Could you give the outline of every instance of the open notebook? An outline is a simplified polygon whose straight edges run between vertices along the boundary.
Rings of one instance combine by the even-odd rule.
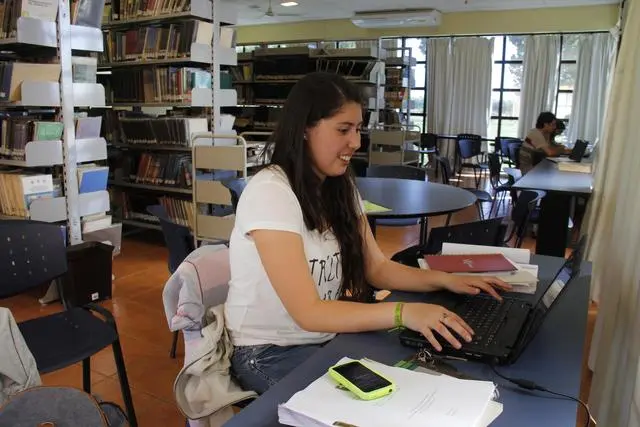
[[[495,385],[491,382],[459,379],[444,375],[437,376],[397,367],[393,367],[366,360],[360,360],[364,363],[394,381],[396,385],[396,391],[389,395],[380,399],[369,401],[360,400],[348,391],[338,388],[335,382],[326,374],[319,378],[303,390],[297,393],[286,403],[279,405],[278,411],[280,423],[291,426],[319,427],[332,426],[367,427],[387,427],[396,425],[406,427],[486,427],[502,413],[502,405],[494,401]],[[338,363],[345,363],[353,360],[345,357]]]

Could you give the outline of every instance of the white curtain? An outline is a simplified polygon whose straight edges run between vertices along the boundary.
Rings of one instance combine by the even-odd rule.
[[[485,135],[488,127],[491,92],[491,80],[493,45],[494,39],[479,37],[465,37],[453,40],[447,39],[429,39],[427,48],[428,80],[428,126],[429,132],[440,134],[474,133],[480,135]],[[452,158],[455,152],[455,144],[447,144],[442,150],[442,154]]]
[[[556,94],[560,51],[560,35],[539,35],[537,36],[528,36],[525,40],[525,51],[523,63],[523,76],[521,92],[521,102],[518,126],[519,130],[519,136],[523,138],[534,125],[539,114],[544,111],[553,111]]]
[[[573,98],[573,106],[567,134],[568,141],[572,142],[578,139],[595,142],[602,133],[604,122],[604,112],[606,104],[606,94],[609,74],[617,45],[615,37],[609,33],[599,33],[597,34],[585,34],[580,37],[578,47],[577,74]]]
[[[591,350],[590,365],[594,371],[590,396],[590,403],[599,426],[634,427],[640,426],[640,383],[639,379],[640,349],[640,264],[637,250],[640,239],[640,222],[636,221],[640,208],[640,145],[636,141],[640,131],[640,45],[636,42],[640,36],[640,4],[636,1],[628,2],[628,16],[609,97],[604,129],[598,149],[594,189],[588,213],[589,256],[593,263],[593,281],[596,286],[602,286],[598,314]]]

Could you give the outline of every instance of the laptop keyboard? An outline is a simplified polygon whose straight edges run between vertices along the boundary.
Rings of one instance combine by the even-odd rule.
[[[477,345],[483,345],[487,347],[495,341],[496,334],[514,303],[513,301],[505,300],[502,303],[494,299],[484,298],[471,298],[467,299],[464,310],[460,312],[460,316],[471,326],[475,333],[472,344]]]

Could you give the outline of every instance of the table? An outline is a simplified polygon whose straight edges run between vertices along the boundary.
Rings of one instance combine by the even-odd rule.
[[[541,207],[536,248],[536,254],[564,257],[568,238],[568,223],[570,215],[571,203],[572,198],[576,196],[591,196],[593,180],[592,174],[573,172],[558,171],[556,163],[548,159],[544,159],[514,184],[513,188],[519,190],[541,190],[547,193],[541,202]]]
[[[528,379],[552,390],[574,396],[579,396],[583,350],[586,327],[589,295],[590,269],[583,262],[582,276],[568,288],[562,298],[549,314],[536,336],[514,365],[498,368],[503,375]],[[302,389],[324,373],[328,368],[344,356],[355,358],[367,357],[380,362],[393,365],[402,359],[414,355],[414,350],[401,346],[396,333],[380,332],[339,335],[256,400],[227,422],[223,427],[267,427],[278,426],[277,405],[285,402],[296,392]],[[533,395],[509,385],[495,375],[487,365],[470,362],[455,362],[459,370],[480,379],[491,380],[499,385],[500,396],[498,400],[504,404],[504,411],[492,425],[493,427],[576,426],[577,406],[575,402],[541,394]],[[539,265],[540,282],[535,295],[521,295],[526,299],[537,302],[564,261],[559,258],[535,255],[531,261]],[[429,301],[429,294],[418,294],[392,293],[393,299]]]
[[[389,209],[390,211],[368,214],[370,225],[373,233],[375,234],[375,220],[385,218],[423,218],[456,212],[473,205],[477,199],[475,195],[466,190],[452,186],[422,181],[391,178],[377,178],[357,177],[356,182],[361,197],[366,200]],[[426,242],[426,235],[427,227],[425,222],[423,233],[420,237],[421,242]]]

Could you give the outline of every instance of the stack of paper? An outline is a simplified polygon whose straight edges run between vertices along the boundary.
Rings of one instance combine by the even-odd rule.
[[[509,272],[492,272],[478,274],[495,276],[512,285],[514,292],[534,294],[537,288],[538,276],[538,266],[530,263],[531,252],[527,249],[491,246],[472,245],[449,243],[443,243],[442,252],[443,255],[483,254],[498,253],[503,255],[516,266],[517,271]],[[420,260],[418,261],[422,268],[427,266]],[[473,275],[476,273],[464,273],[469,275]]]
[[[339,388],[327,373],[315,381],[305,389],[297,393],[287,402],[279,406],[278,411],[280,423],[291,426],[314,426],[321,427],[343,425],[362,427],[386,427],[393,426],[414,427],[487,427],[502,411],[502,405],[493,401],[495,393],[495,386],[492,382],[457,379],[443,375],[436,376],[385,365],[363,359],[362,362],[393,381],[396,385],[396,390],[388,396],[375,400],[367,401],[361,400],[348,391]],[[353,359],[344,358],[338,363],[347,363]]]

